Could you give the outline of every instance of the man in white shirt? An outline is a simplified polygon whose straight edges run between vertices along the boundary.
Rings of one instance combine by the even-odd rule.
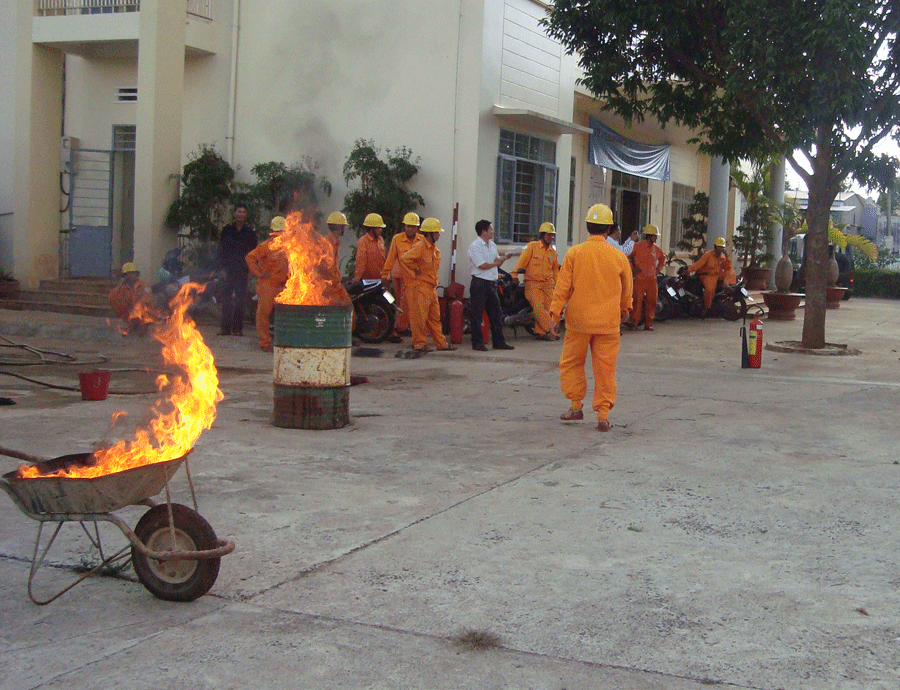
[[[630,256],[636,243],[640,238],[638,231],[633,231],[628,239],[624,243],[620,243],[621,232],[618,224],[614,224],[612,229],[609,233],[606,240],[610,245],[623,252],[626,256]]]
[[[482,334],[482,315],[486,309],[490,324],[493,350],[513,350],[514,347],[506,343],[503,331],[503,318],[499,296],[497,291],[498,267],[513,255],[509,254],[499,255],[496,245],[493,241],[494,229],[489,220],[479,220],[475,227],[478,236],[470,245],[468,249],[472,278],[470,286],[470,324],[473,350],[487,351]]]

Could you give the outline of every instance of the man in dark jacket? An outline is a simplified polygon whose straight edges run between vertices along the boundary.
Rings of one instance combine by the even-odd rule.
[[[233,213],[234,223],[223,227],[217,251],[217,265],[222,273],[221,300],[221,328],[220,335],[242,335],[245,305],[247,298],[247,284],[249,271],[246,262],[246,255],[257,246],[257,239],[255,231],[247,222],[248,213],[246,205],[240,203],[235,205]]]

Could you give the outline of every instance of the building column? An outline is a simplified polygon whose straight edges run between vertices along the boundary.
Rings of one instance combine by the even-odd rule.
[[[16,94],[9,94],[15,101],[15,181],[12,263],[12,274],[28,288],[37,288],[39,280],[58,277],[59,266],[60,196],[59,182],[60,162],[60,137],[62,117],[62,94],[63,54],[59,51],[33,45],[31,33],[34,2],[17,2],[16,67]]]
[[[177,190],[177,179],[181,172],[181,163],[186,13],[184,4],[162,0],[142,0],[140,10],[139,46],[137,83],[138,95],[136,125],[134,237],[134,261],[145,276],[153,276],[170,244],[165,241],[164,219]]]
[[[784,205],[785,178],[785,159],[782,155],[772,165],[770,171],[770,197],[772,208],[779,209]],[[775,269],[783,254],[783,227],[781,223],[773,222],[771,226],[772,236],[769,252],[773,257],[769,262],[768,266],[771,270],[768,282],[768,289],[775,290]]]
[[[707,249],[712,249],[716,238],[721,237],[727,239],[730,178],[730,163],[718,156],[712,156],[710,163],[710,183]]]

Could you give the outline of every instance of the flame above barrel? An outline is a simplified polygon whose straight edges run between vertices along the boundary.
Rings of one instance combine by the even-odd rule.
[[[341,276],[337,266],[332,245],[320,234],[312,223],[305,220],[303,214],[298,212],[287,216],[285,230],[271,239],[271,248],[276,251],[281,251],[287,256],[290,267],[290,276],[285,287],[276,298],[276,302],[283,304],[321,306],[332,306],[350,303],[350,298],[341,283]]]

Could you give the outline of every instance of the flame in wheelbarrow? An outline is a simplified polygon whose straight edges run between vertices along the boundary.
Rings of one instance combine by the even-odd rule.
[[[349,296],[341,283],[341,276],[335,259],[332,245],[321,235],[304,213],[296,212],[287,216],[285,230],[271,240],[270,247],[274,250],[281,251],[287,256],[290,267],[290,276],[285,287],[276,298],[277,303],[297,305],[330,306],[350,303]]]
[[[151,418],[147,425],[137,429],[133,439],[120,441],[114,445],[95,451],[93,465],[86,467],[73,467],[55,476],[78,477],[95,477],[178,458],[191,450],[200,434],[211,426],[216,416],[216,406],[223,396],[218,387],[218,377],[212,354],[192,320],[185,312],[203,286],[196,283],[187,283],[170,302],[173,316],[153,328],[152,334],[162,345],[162,355],[165,363],[181,369],[182,375],[158,375],[156,382],[160,395],[151,409]],[[129,316],[150,323],[156,315],[145,305],[139,304]],[[18,473],[23,477],[42,476],[35,467],[21,466]],[[114,420],[123,413],[115,413]]]

